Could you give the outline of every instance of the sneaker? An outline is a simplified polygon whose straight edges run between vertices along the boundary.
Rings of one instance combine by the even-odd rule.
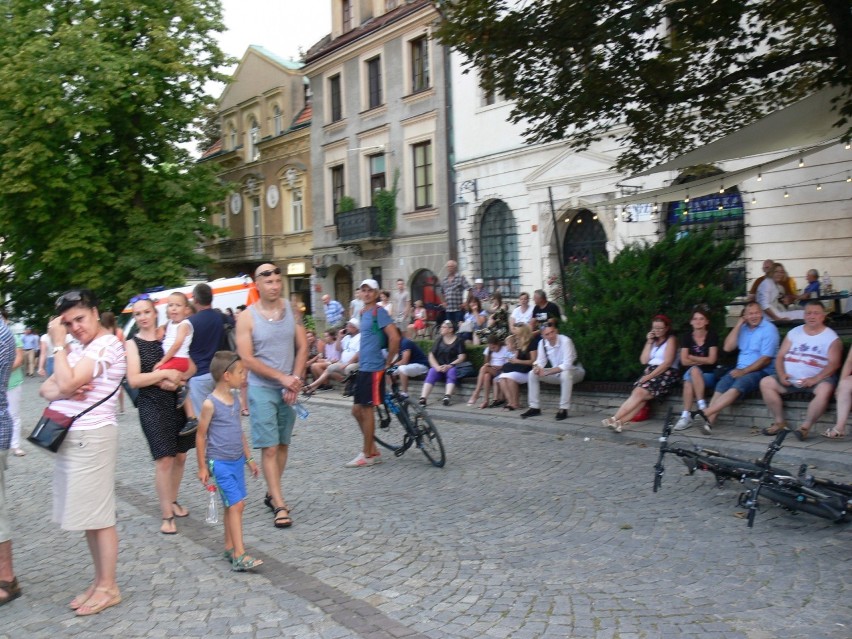
[[[702,432],[706,435],[712,435],[712,428],[710,422],[706,420],[705,419],[701,425],[701,428]]]
[[[691,428],[692,424],[692,418],[689,416],[684,416],[682,415],[675,425],[673,429],[675,431],[682,431]]]
[[[371,466],[377,463],[381,463],[380,460],[380,456],[368,458],[361,452],[354,459],[344,465],[347,468],[357,468]]]
[[[193,434],[197,431],[198,425],[198,420],[195,418],[187,419],[185,426],[179,431],[178,436],[188,436]]]
[[[402,399],[409,399],[409,395],[407,392],[401,391],[400,390],[399,395]]]
[[[17,448],[16,447],[13,451],[13,455],[21,457],[26,455],[26,453],[23,449]]]
[[[444,395],[442,400],[442,404],[445,406],[450,406],[451,402],[451,398],[450,395]]]
[[[564,409],[560,409],[556,414],[555,419],[557,421],[561,421],[567,419],[568,415],[568,411]]]
[[[541,410],[537,408],[529,408],[525,412],[521,413],[520,417],[525,418],[532,417],[541,415]]]
[[[381,464],[383,461],[381,457],[381,453],[377,451],[377,454],[369,458],[373,466],[374,465]]]

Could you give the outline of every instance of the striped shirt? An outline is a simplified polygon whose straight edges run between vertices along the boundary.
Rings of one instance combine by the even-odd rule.
[[[85,358],[93,360],[95,365],[91,382],[94,388],[86,393],[82,400],[63,399],[52,402],[51,408],[67,416],[77,415],[116,390],[126,373],[126,362],[124,346],[115,335],[107,334],[95,339],[84,347],[77,347],[67,356],[69,365],[73,368]],[[116,410],[118,403],[118,392],[109,399],[74,422],[71,428],[77,430],[89,430],[116,423]]]
[[[16,354],[16,349],[14,337],[5,322],[0,317],[0,450],[6,450],[10,447],[13,425],[11,415],[8,409],[7,390],[9,376]]]

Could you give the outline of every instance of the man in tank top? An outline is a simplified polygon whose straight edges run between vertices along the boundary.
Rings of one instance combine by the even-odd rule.
[[[248,371],[248,395],[253,446],[261,450],[261,466],[267,485],[265,504],[274,512],[274,525],[280,528],[289,527],[292,523],[287,505],[282,494],[281,481],[286,464],[295,416],[292,408],[303,385],[308,349],[305,329],[300,318],[295,316],[289,302],[282,297],[283,287],[281,269],[272,264],[266,263],[257,267],[254,277],[260,299],[238,316],[236,334],[238,353]]]
[[[805,324],[794,328],[786,334],[776,358],[776,371],[774,375],[765,377],[760,381],[761,394],[775,421],[772,425],[762,430],[764,435],[774,435],[787,426],[784,416],[782,395],[792,392],[808,392],[814,397],[809,403],[804,421],[794,433],[799,440],[805,440],[811,428],[825,411],[837,383],[837,372],[841,364],[842,343],[835,331],[825,325],[826,313],[821,301],[808,299],[804,309]]]

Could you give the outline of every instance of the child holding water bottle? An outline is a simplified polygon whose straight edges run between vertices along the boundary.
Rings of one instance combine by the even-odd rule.
[[[238,391],[246,378],[246,371],[238,355],[231,351],[217,351],[210,364],[210,373],[216,383],[214,390],[203,402],[196,435],[196,447],[198,459],[198,477],[206,487],[212,476],[218,489],[224,508],[225,551],[222,556],[232,564],[232,570],[240,572],[253,569],[261,565],[263,561],[248,555],[243,544],[242,521],[245,500],[247,493],[243,467],[247,465],[255,479],[259,474],[258,466],[250,455],[249,445],[240,425],[240,404],[235,399],[234,391]]]

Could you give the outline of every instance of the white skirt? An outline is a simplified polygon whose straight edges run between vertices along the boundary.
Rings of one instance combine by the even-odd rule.
[[[71,429],[58,452],[54,468],[53,483],[53,521],[60,524],[62,529],[71,531],[104,529],[116,524],[115,473],[118,448],[118,427],[113,423],[99,428],[84,430]]]
[[[511,371],[502,373],[495,378],[495,381],[499,381],[501,379],[510,379],[521,385],[528,383],[528,373],[524,373]]]

